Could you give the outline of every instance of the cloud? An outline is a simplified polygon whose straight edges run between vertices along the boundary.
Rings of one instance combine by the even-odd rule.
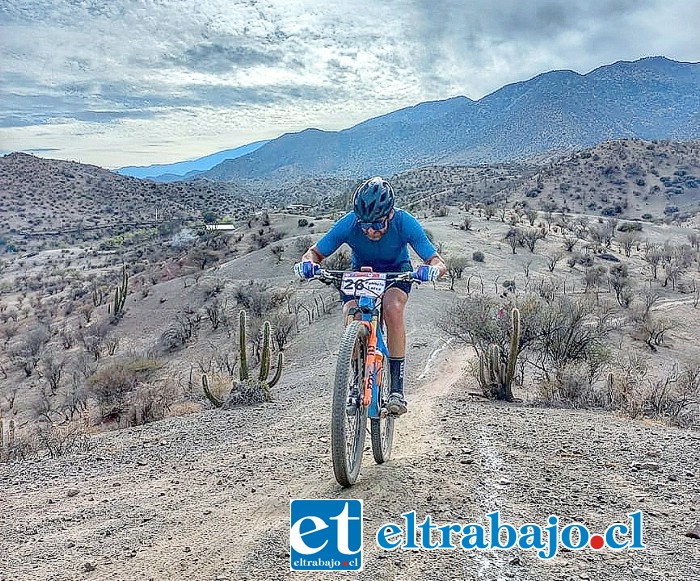
[[[692,3],[679,0],[591,0],[583,3],[553,0],[443,0],[431,3],[420,0],[328,0],[322,3],[315,0],[115,0],[108,2],[61,0],[14,0],[0,4],[0,88],[2,147],[59,149],[67,157],[74,146],[106,166],[175,161],[313,126],[335,130],[418,102],[461,95],[477,99],[507,83],[523,80],[554,68],[572,69],[582,73],[617,60],[631,60],[652,54],[693,61],[700,60],[700,49],[696,37],[700,22]],[[106,160],[96,153],[103,150],[113,157]],[[140,159],[125,159],[133,150]],[[110,139],[116,146],[102,147]]]
[[[201,43],[187,49],[179,58],[173,58],[172,63],[182,65],[195,71],[202,71],[208,73],[222,73],[241,68],[248,68],[261,65],[267,65],[272,66],[281,64],[283,59],[271,52],[269,53],[251,47],[239,46],[227,46],[216,43]]]

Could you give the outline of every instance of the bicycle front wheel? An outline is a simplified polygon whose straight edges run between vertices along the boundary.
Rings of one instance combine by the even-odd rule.
[[[381,413],[379,418],[374,418],[370,419],[371,435],[371,441],[374,459],[376,463],[381,464],[389,460],[391,455],[394,428],[395,416],[386,412],[386,405],[389,394],[389,386],[390,384],[388,358],[385,358],[381,374],[379,378],[380,384],[378,387],[379,391],[379,405]]]
[[[367,418],[367,410],[362,404],[363,384],[367,351],[367,331],[360,321],[352,321],[346,328],[341,343],[337,362],[333,395],[331,425],[331,444],[332,458],[335,477],[340,485],[345,487],[352,486],[356,481],[359,475],[365,439]]]

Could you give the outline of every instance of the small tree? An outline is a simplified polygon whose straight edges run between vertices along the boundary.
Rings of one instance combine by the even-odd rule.
[[[66,363],[66,359],[58,356],[52,351],[47,351],[42,357],[39,366],[39,371],[42,377],[48,382],[52,397],[56,395],[60,385]]]
[[[520,242],[522,238],[522,232],[519,228],[511,227],[506,234],[505,238],[511,247],[513,254],[516,254],[516,249]]]
[[[454,284],[455,280],[461,278],[464,270],[468,264],[467,258],[463,256],[449,256],[446,260],[447,273],[451,282],[450,290],[454,290]]]
[[[564,247],[567,252],[572,252],[579,239],[577,237],[568,235],[564,236],[564,240],[563,241]]]
[[[628,268],[626,264],[621,263],[610,267],[609,272],[609,281],[611,286],[615,292],[616,299],[621,306],[628,307],[632,298],[628,291],[631,284],[629,278]]]
[[[534,253],[534,249],[537,242],[538,241],[544,238],[544,236],[540,230],[532,228],[524,232],[522,236],[523,240],[531,253]]]
[[[547,265],[550,272],[553,272],[555,268],[557,263],[563,258],[564,254],[560,251],[555,251],[546,256]]]
[[[652,270],[653,278],[657,280],[658,274],[658,269],[663,257],[663,253],[661,247],[657,244],[647,242],[644,247],[644,259],[650,266]]]
[[[637,245],[641,238],[638,232],[633,230],[631,230],[626,232],[622,232],[616,236],[617,242],[624,253],[626,257],[630,257],[633,246],[634,247]]]

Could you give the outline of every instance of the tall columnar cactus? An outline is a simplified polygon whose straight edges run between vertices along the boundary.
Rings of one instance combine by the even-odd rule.
[[[118,317],[123,311],[126,301],[128,286],[128,279],[129,279],[126,265],[124,265],[122,269],[122,274],[121,283],[115,286],[115,295],[111,310],[111,314],[115,317]]]
[[[239,381],[233,383],[232,389],[225,399],[221,399],[214,394],[209,384],[209,380],[206,375],[202,375],[202,386],[205,394],[215,407],[226,409],[239,405],[248,405],[272,401],[271,389],[280,380],[284,361],[283,353],[278,353],[277,366],[274,376],[269,380],[271,352],[271,326],[268,320],[263,323],[263,343],[260,368],[257,380],[250,378],[247,364],[246,349],[246,318],[245,311],[241,310],[239,317],[240,329],[239,336],[240,364]]]
[[[92,291],[92,300],[95,307],[101,306],[105,299],[104,293],[104,289],[100,286],[100,287],[95,286]]]
[[[239,314],[239,346],[240,364],[239,375],[240,381],[248,381],[247,351],[246,332],[246,312],[242,309]]]
[[[7,442],[5,442],[4,433],[4,421],[0,418],[0,457],[4,456],[5,452],[5,443],[9,449],[14,445],[15,433],[15,423],[13,419],[10,419],[8,423],[8,435]]]
[[[268,378],[270,369],[271,347],[271,326],[269,321],[265,321],[263,327],[263,343],[261,365],[258,381],[266,385],[268,390],[275,386],[280,379],[284,358],[283,353],[279,351],[276,371],[272,379],[268,381]]]
[[[479,381],[483,389],[490,395],[495,395],[498,399],[513,400],[512,385],[515,374],[515,368],[517,360],[520,337],[520,314],[518,308],[513,308],[511,312],[511,323],[510,344],[506,364],[503,363],[499,346],[492,343],[479,361]]]

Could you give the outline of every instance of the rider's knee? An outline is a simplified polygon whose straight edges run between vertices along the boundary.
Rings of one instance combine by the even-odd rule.
[[[388,325],[392,325],[394,323],[400,324],[403,321],[405,304],[401,304],[400,302],[392,302],[383,306],[383,315]]]

